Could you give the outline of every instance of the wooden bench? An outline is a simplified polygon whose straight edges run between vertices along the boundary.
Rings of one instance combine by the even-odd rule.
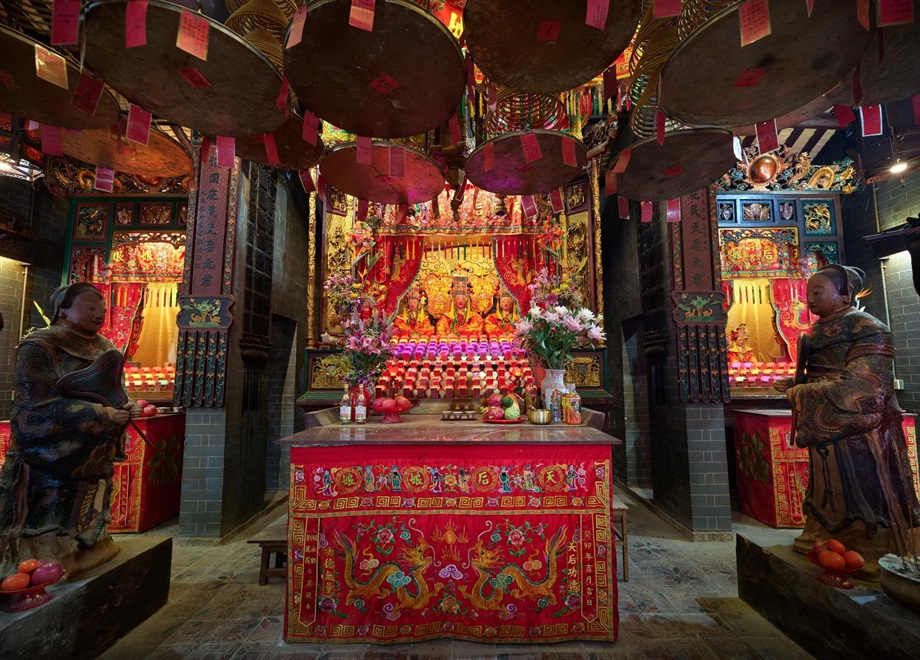
[[[623,560],[622,562],[624,581],[629,582],[628,545],[628,529],[627,522],[628,506],[614,494],[611,507],[612,505],[612,522],[615,536],[621,541],[622,554]],[[617,520],[619,517],[620,527],[618,531],[617,527]]]
[[[253,537],[248,543],[258,544],[261,549],[261,557],[259,577],[259,585],[264,586],[271,577],[287,578],[287,513],[278,518],[275,522],[271,523]],[[271,566],[274,553],[274,566]]]

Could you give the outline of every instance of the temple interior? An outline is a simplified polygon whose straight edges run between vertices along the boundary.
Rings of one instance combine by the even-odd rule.
[[[847,4],[752,0],[3,0],[0,7],[0,462],[0,657],[611,658],[920,657],[920,594],[893,592],[892,581],[920,582],[920,478],[916,423],[920,397],[920,0],[868,0]],[[59,287],[89,284],[103,311],[91,336],[115,350],[117,368],[70,346],[39,365],[29,352],[53,345],[74,301]],[[76,400],[102,418],[128,409],[98,480],[85,466],[55,465],[101,423],[70,420]],[[115,394],[81,393],[68,383],[70,358],[86,359],[79,373],[113,372]],[[86,567],[40,544],[49,536],[75,539],[77,554],[114,546],[108,562]],[[34,378],[41,370],[55,397],[36,422]],[[24,575],[21,562],[34,559],[63,571],[46,583]],[[913,578],[889,571],[885,555],[916,566]],[[824,565],[850,549],[863,564]],[[56,521],[32,526],[38,509]]]

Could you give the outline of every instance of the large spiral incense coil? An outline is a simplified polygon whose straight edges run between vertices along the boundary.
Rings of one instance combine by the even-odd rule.
[[[537,128],[551,130],[558,130],[568,127],[568,118],[561,96],[526,93],[518,93],[502,87],[498,92],[495,110],[487,112],[484,124],[485,134],[490,138],[503,133],[528,130]]]
[[[257,28],[242,35],[245,40],[265,55],[279,70],[283,70],[283,52],[281,44],[272,31],[265,28]]]
[[[641,138],[648,137],[655,134],[657,129],[656,122],[658,85],[661,71],[673,51],[679,45],[676,17],[657,19],[653,17],[654,3],[648,3],[635,39],[635,46],[630,61],[630,83],[628,92],[635,109],[630,118],[630,126],[633,133]]]
[[[28,33],[43,35],[49,35],[51,31],[53,12],[53,0],[4,0],[0,5],[0,23],[12,27],[16,27]]]
[[[738,4],[742,0],[684,0],[677,25],[678,37],[681,42],[703,25],[712,17],[731,5]]]
[[[273,0],[289,21],[303,3],[304,4],[303,0]],[[225,0],[225,4],[226,8],[229,13],[234,13],[247,4],[247,0]]]
[[[225,25],[244,38],[250,32],[261,29],[269,31],[279,43],[279,53],[280,51],[280,43],[283,39],[289,23],[289,19],[285,15],[282,10],[274,0],[250,0],[226,19]]]

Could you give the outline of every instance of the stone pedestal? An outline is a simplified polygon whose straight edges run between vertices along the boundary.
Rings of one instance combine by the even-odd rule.
[[[920,616],[900,606],[883,593],[878,583],[855,580],[856,588],[844,590],[825,585],[816,578],[823,571],[787,546],[763,547],[739,534],[736,551],[739,596],[794,641],[817,657],[909,659],[920,658]]]
[[[119,543],[121,551],[112,561],[89,572],[76,581],[59,583],[47,588],[55,596],[52,600],[34,609],[14,614],[0,611],[0,658],[28,658],[32,660],[67,658],[71,660],[95,657],[154,613],[168,601],[172,550],[172,538],[132,538]],[[9,597],[0,597],[0,608],[6,607]]]

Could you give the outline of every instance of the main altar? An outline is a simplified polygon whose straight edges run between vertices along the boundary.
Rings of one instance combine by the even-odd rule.
[[[309,414],[313,427],[281,440],[291,448],[288,548],[289,563],[284,637],[289,641],[385,644],[438,638],[540,643],[578,639],[614,642],[618,630],[616,559],[611,525],[611,446],[620,441],[598,430],[602,415],[587,410],[583,426],[502,426],[470,421],[445,421],[433,414],[408,415],[403,425],[340,426],[331,410]]]

